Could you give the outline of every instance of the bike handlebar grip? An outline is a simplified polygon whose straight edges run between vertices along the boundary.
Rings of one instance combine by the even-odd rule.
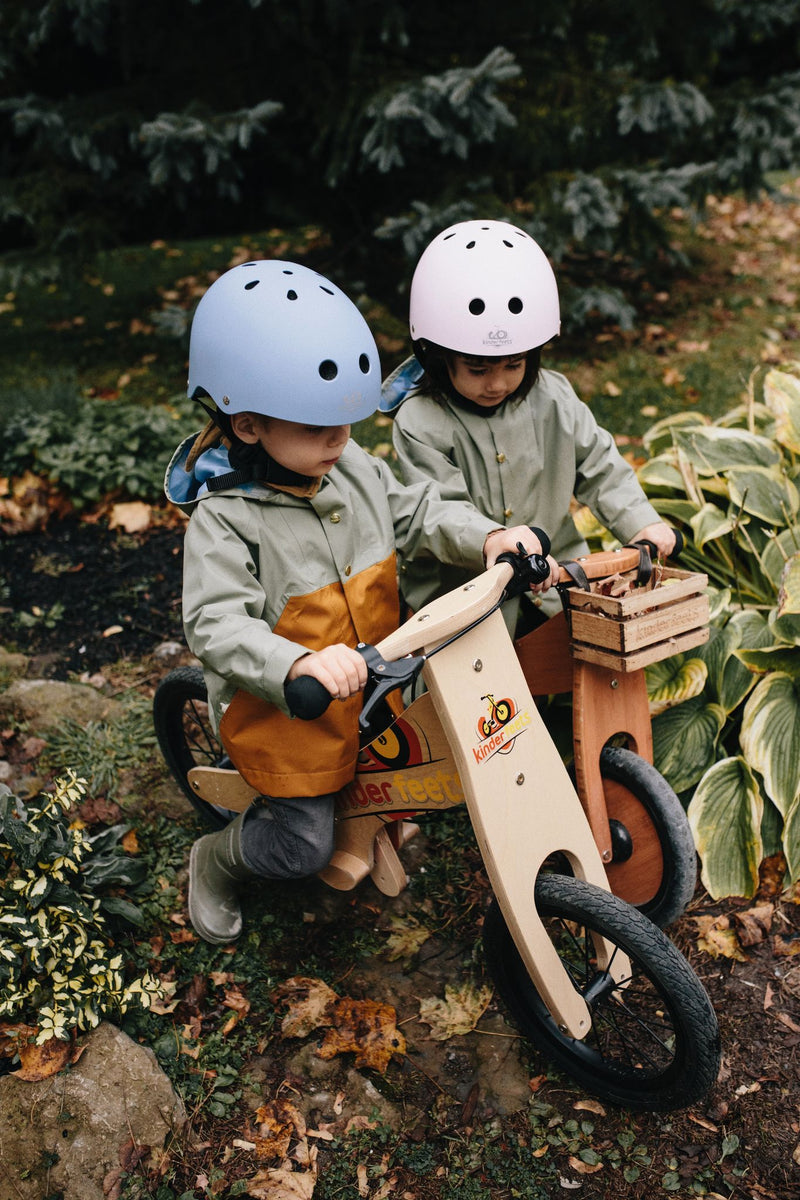
[[[672,528],[675,535],[675,544],[672,552],[671,557],[679,557],[685,548],[685,539],[681,530],[677,528]]]
[[[333,699],[332,695],[322,683],[312,676],[303,675],[284,683],[284,693],[287,704],[292,714],[300,719],[308,721],[316,719],[324,713]]]

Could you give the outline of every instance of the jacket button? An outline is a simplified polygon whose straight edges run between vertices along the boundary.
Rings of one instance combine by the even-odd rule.
[[[496,461],[501,464],[506,461],[506,455],[501,451],[496,454]]]
[[[344,568],[344,572],[345,576],[350,576],[352,568],[349,564]]]
[[[330,519],[331,523],[339,523],[341,519],[341,515],[337,512],[331,513]]]
[[[504,515],[506,518],[510,518],[513,514],[513,509],[507,507],[504,511]]]

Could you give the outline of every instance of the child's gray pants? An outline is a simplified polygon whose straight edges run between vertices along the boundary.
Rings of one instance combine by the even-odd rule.
[[[315,874],[329,863],[334,847],[334,794],[308,798],[264,798],[250,809],[242,827],[241,840],[242,856],[247,867],[259,876],[269,878],[301,878]]]

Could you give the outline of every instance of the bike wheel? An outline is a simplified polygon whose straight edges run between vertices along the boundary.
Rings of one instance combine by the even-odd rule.
[[[630,750],[619,747],[605,747],[600,755],[600,769],[609,819],[612,823],[612,848],[615,856],[606,867],[610,888],[615,894],[636,907],[658,926],[666,927],[682,914],[693,897],[697,880],[697,855],[687,816],[674,791],[653,765]]]
[[[206,687],[202,671],[194,667],[182,667],[172,671],[161,681],[154,696],[153,713],[155,731],[162,754],[176,782],[201,817],[216,830],[227,825],[237,814],[206,802],[195,794],[188,780],[188,771],[195,766],[223,766],[230,765],[209,718]]]
[[[719,1031],[714,1011],[702,984],[675,946],[637,910],[599,887],[568,876],[542,875],[536,880],[536,906],[549,935],[576,989],[586,998],[593,1026],[583,1041],[562,1034],[537,991],[518,952],[496,901],[489,908],[484,925],[483,942],[487,965],[499,993],[519,1030],[591,1093],[628,1109],[665,1111],[685,1107],[700,1099],[714,1083],[719,1065]],[[630,957],[631,973],[627,986],[616,985],[610,975],[597,969],[591,933],[600,934]]]

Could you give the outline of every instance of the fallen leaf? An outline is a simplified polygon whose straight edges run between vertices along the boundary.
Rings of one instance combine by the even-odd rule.
[[[287,1156],[292,1138],[305,1136],[306,1130],[305,1120],[300,1112],[290,1101],[279,1098],[257,1108],[255,1118],[258,1123],[258,1135],[255,1139],[258,1158],[281,1159]]]
[[[445,999],[434,997],[422,999],[419,1005],[419,1019],[431,1027],[431,1037],[435,1040],[446,1040],[455,1035],[463,1035],[472,1031],[490,1003],[492,996],[492,989],[487,986],[477,988],[468,982],[459,986],[445,985]]]
[[[402,958],[409,958],[416,954],[420,948],[430,936],[430,931],[423,926],[414,918],[409,918],[404,921],[397,917],[391,917],[392,931],[387,940],[386,949],[386,955],[390,962]]]
[[[276,988],[271,996],[274,1002],[284,1000],[288,1001],[288,1010],[282,1021],[281,1028],[284,1036],[300,1038],[307,1036],[322,1025],[327,1023],[329,1010],[338,998],[336,993],[321,980],[304,977],[292,977]]]
[[[603,1169],[602,1162],[594,1164],[588,1164],[576,1156],[569,1156],[568,1162],[570,1167],[580,1174],[593,1174]]]
[[[773,939],[773,955],[781,957],[791,957],[800,955],[800,935],[794,935],[787,937],[780,935],[776,935]]]
[[[603,394],[613,397],[619,397],[622,393],[622,389],[615,383],[609,380],[603,385]]]
[[[739,942],[743,947],[760,943],[770,931],[775,906],[769,902],[732,915],[734,921]]]
[[[529,1084],[528,1085],[531,1092],[535,1094],[543,1085],[547,1080],[547,1074],[539,1074],[529,1080]]]
[[[748,960],[742,951],[736,936],[736,932],[730,928],[730,922],[727,916],[714,917],[706,915],[692,918],[700,935],[697,940],[698,947],[716,959],[721,956],[743,962]]]
[[[288,1168],[273,1168],[260,1171],[252,1178],[246,1182],[246,1194],[256,1200],[311,1200],[316,1183],[317,1175],[316,1170],[295,1172]]]
[[[327,1060],[340,1053],[353,1052],[355,1056],[354,1064],[356,1068],[365,1067],[385,1072],[393,1056],[402,1056],[407,1051],[404,1035],[397,1029],[395,1009],[390,1005],[370,1000],[356,1000],[346,997],[336,1001],[334,1008],[333,1019],[317,1052],[320,1057]]]
[[[606,1116],[606,1111],[603,1106],[598,1101],[590,1100],[579,1100],[572,1106],[575,1110],[588,1111],[601,1116]]]
[[[20,1041],[18,1049],[21,1067],[10,1073],[27,1082],[37,1082],[56,1074],[72,1062],[75,1048],[74,1039],[64,1040],[53,1037],[40,1044]]]
[[[771,984],[767,981],[766,985],[763,1006],[764,1011],[767,1011],[772,1005],[774,992]]]
[[[125,851],[129,854],[134,855],[139,853],[139,846],[136,831],[131,828],[123,837],[120,844]]]
[[[775,1012],[772,1014],[774,1018],[794,1033],[800,1034],[800,1026],[786,1014],[781,1012]]]
[[[109,516],[109,529],[120,528],[129,533],[140,532],[148,528],[151,522],[152,512],[151,506],[140,501],[113,504]]]
[[[369,1194],[369,1186],[367,1172],[367,1168],[365,1164],[359,1163],[356,1169],[357,1184],[359,1196],[366,1198]]]

